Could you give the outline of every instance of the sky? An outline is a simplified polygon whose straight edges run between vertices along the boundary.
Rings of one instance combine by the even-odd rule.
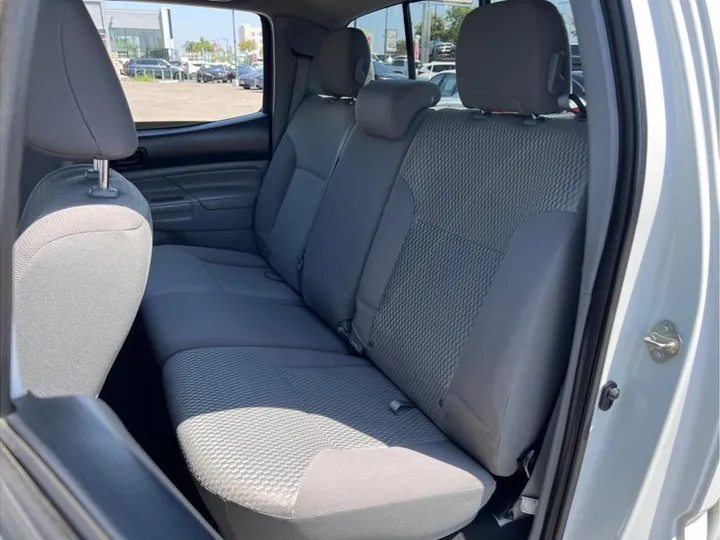
[[[232,17],[231,10],[215,7],[182,6],[175,4],[139,2],[114,1],[106,3],[107,7],[114,9],[156,10],[162,7],[170,8],[175,47],[180,50],[184,43],[202,37],[223,46],[231,44],[233,39]],[[384,54],[384,45],[385,29],[397,30],[397,40],[404,39],[403,21],[401,8],[399,5],[361,17],[357,22],[357,27],[371,34],[372,51],[379,54]],[[252,13],[235,10],[235,18],[237,26],[244,24],[260,26],[259,16]],[[413,26],[422,20],[423,3],[411,4],[411,15]],[[431,12],[442,16],[448,8],[439,3],[430,4]],[[555,0],[561,11],[569,11],[566,0]],[[477,0],[473,0],[473,6],[477,5]]]
[[[225,47],[225,38],[230,45],[233,39],[232,10],[213,7],[181,6],[176,4],[137,2],[119,2],[113,1],[106,3],[106,7],[112,9],[145,10],[157,10],[161,8],[169,8],[171,17],[175,47],[181,49],[185,42],[196,40],[202,37]],[[252,26],[260,26],[259,16],[255,14],[236,10],[235,15],[236,25],[248,24]]]

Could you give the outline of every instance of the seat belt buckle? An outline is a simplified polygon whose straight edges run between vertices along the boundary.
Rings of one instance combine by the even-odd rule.
[[[393,399],[390,403],[390,407],[394,414],[398,414],[404,409],[412,409],[416,408],[415,404],[414,404],[408,400],[404,399]]]
[[[532,497],[520,496],[506,511],[500,514],[493,513],[496,523],[501,527],[521,519],[536,515],[538,504],[538,499]]]

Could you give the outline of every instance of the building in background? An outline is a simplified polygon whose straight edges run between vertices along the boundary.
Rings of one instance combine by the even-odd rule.
[[[253,26],[249,24],[244,24],[239,27],[238,37],[239,58],[243,58],[248,59],[248,61],[254,62],[262,59],[263,55],[263,35],[261,26]],[[249,42],[253,42],[254,46],[252,47],[248,47]]]
[[[169,8],[163,8],[155,10],[137,10],[111,9],[105,0],[83,0],[92,18],[99,33],[110,53],[116,53],[119,58],[135,58],[142,57],[171,58],[174,54],[174,45],[172,27],[171,12]]]

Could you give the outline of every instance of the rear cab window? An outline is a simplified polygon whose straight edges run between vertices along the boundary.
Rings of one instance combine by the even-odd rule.
[[[83,0],[114,65],[129,104],[135,122],[139,129],[190,125],[241,117],[261,111],[263,102],[264,80],[263,28],[260,16],[249,12],[212,7],[159,3],[94,0]]]

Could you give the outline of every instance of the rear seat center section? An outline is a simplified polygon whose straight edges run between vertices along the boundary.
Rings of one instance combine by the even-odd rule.
[[[588,173],[586,124],[574,118],[537,116],[559,112],[558,98],[570,91],[569,46],[563,19],[554,6],[542,0],[519,0],[475,8],[462,23],[457,52],[458,89],[466,110],[431,110],[441,97],[435,84],[413,81],[359,82],[368,43],[353,28],[330,33],[326,41],[345,62],[336,80],[337,102],[357,95],[357,102],[327,118],[312,111],[333,105],[312,94],[300,106],[278,148],[263,185],[256,220],[259,254],[233,254],[162,245],[157,251],[193,259],[186,270],[154,262],[143,312],[162,373],[168,405],[187,464],[210,511],[226,538],[399,539],[438,540],[468,525],[493,494],[497,478],[515,474],[519,459],[539,435],[561,385],[572,336],[582,258],[584,199]],[[333,163],[317,192],[307,188],[305,148],[294,140],[298,133],[327,139]],[[291,293],[281,299],[240,273],[233,275],[233,266],[274,272]],[[199,270],[209,259],[226,266],[222,271]]]

